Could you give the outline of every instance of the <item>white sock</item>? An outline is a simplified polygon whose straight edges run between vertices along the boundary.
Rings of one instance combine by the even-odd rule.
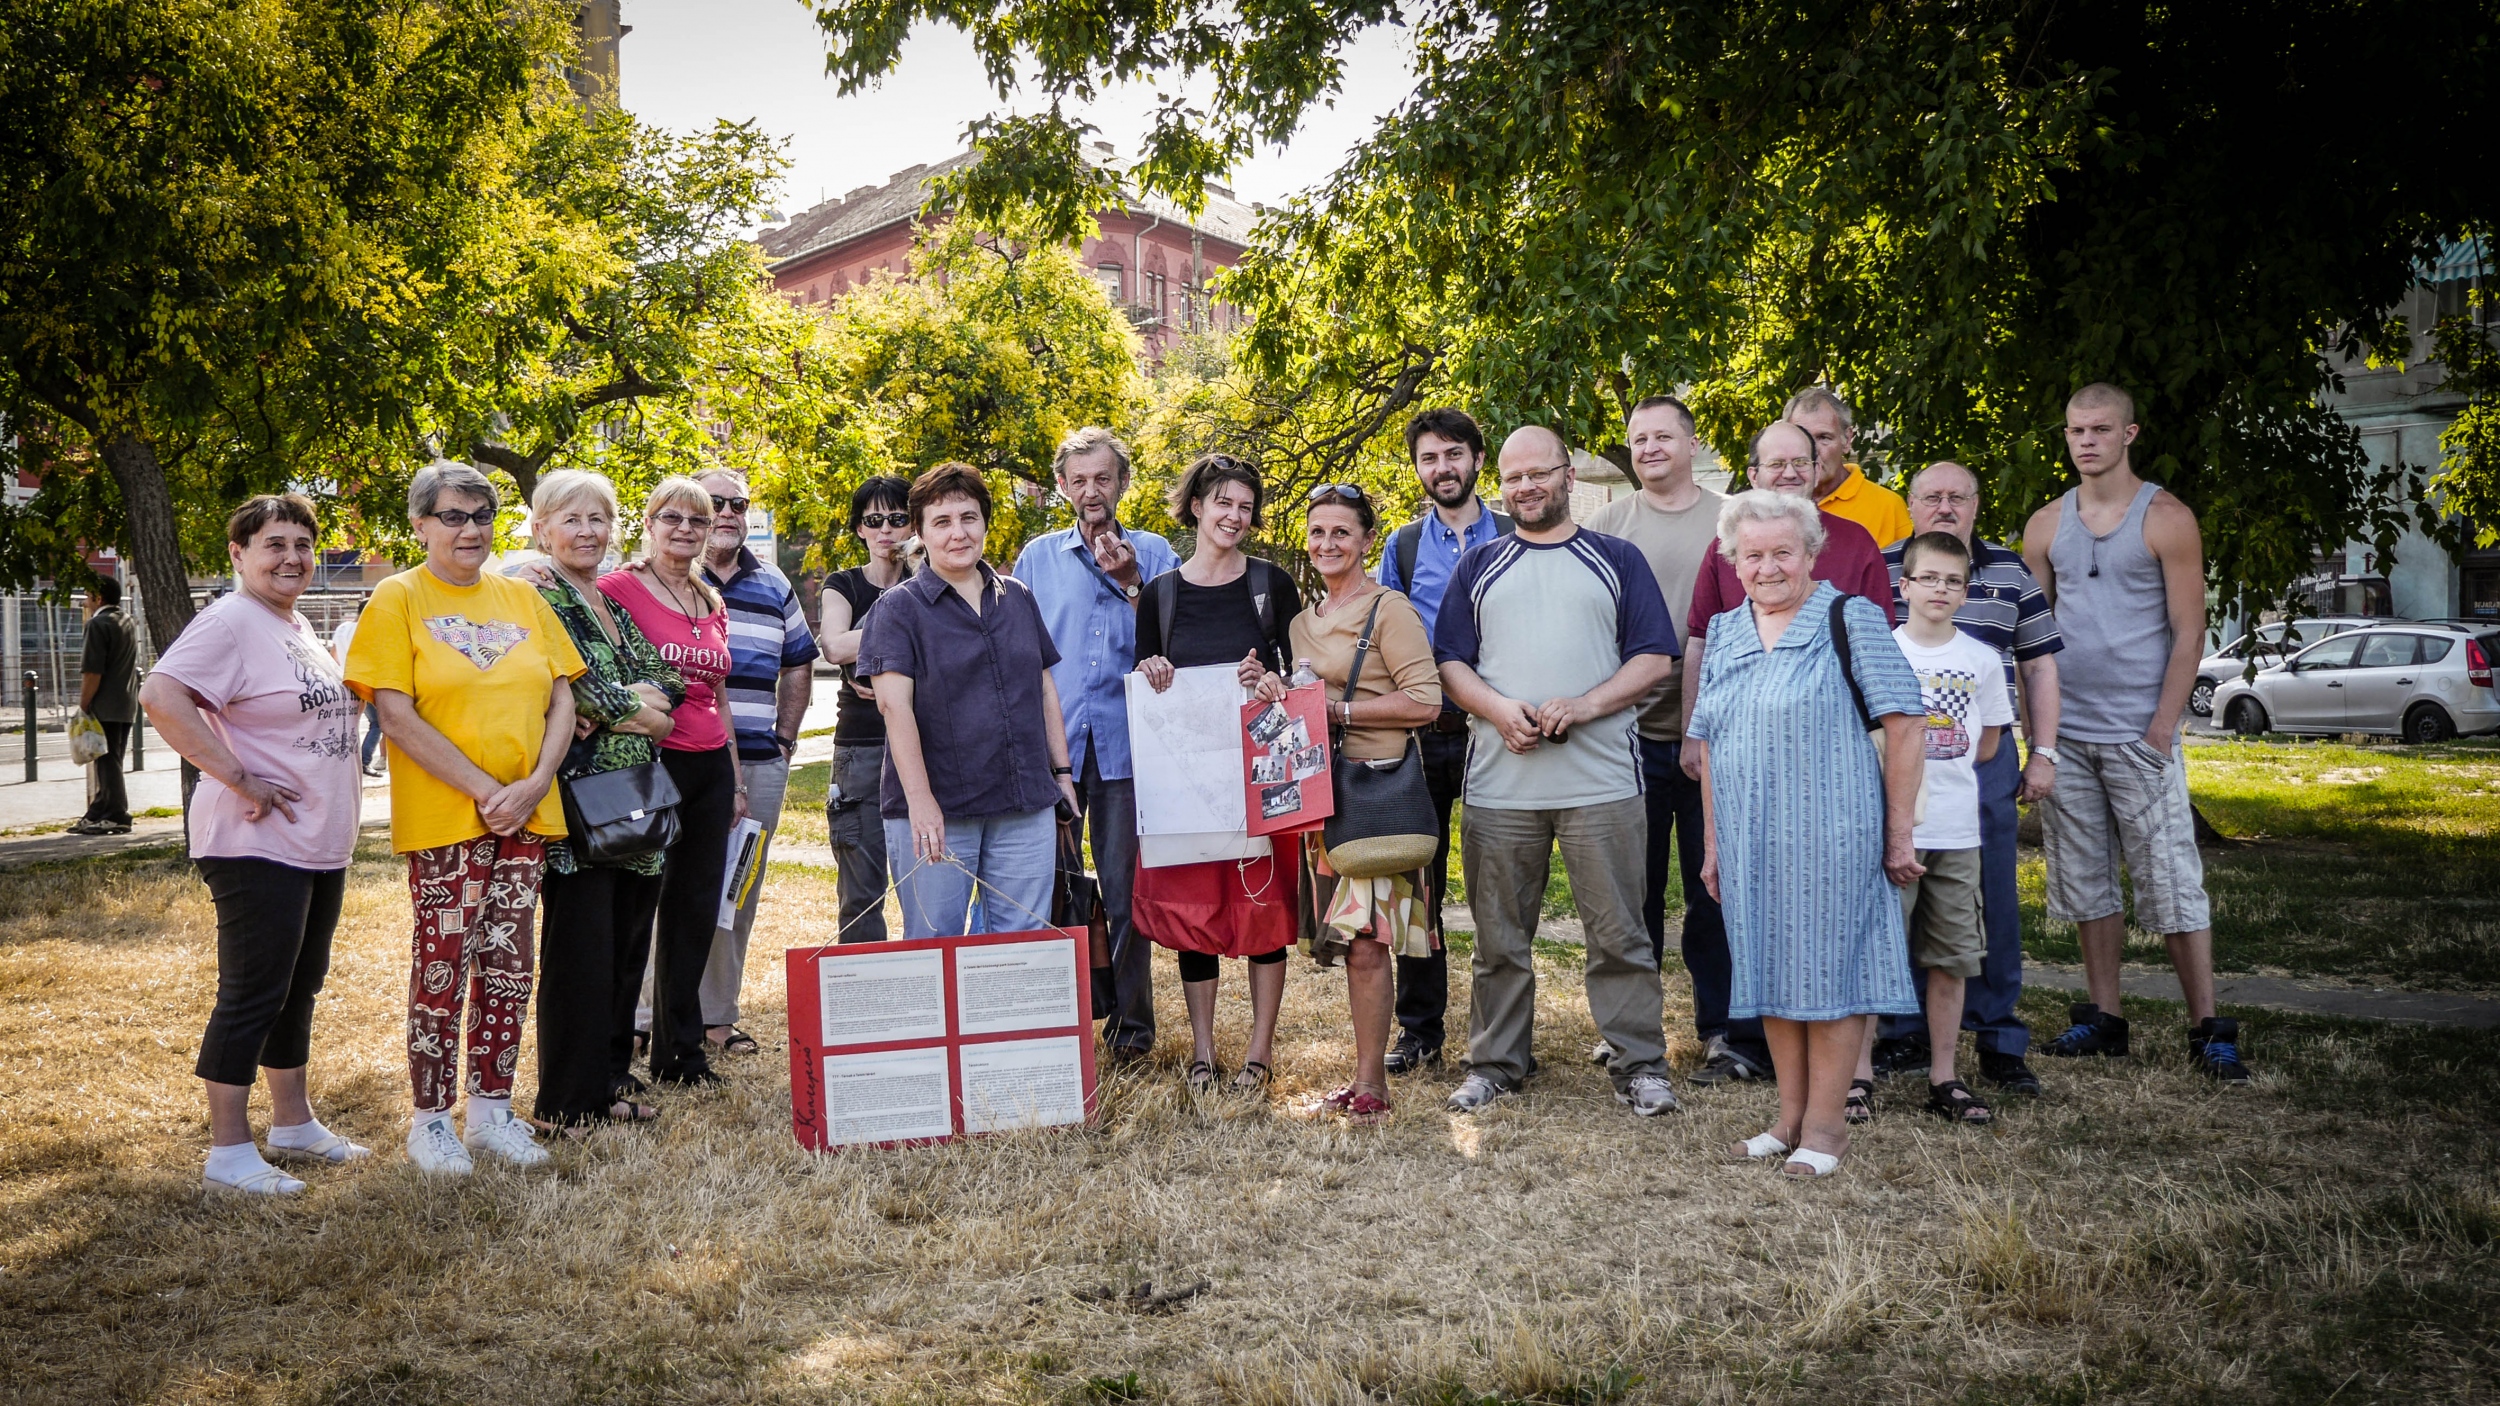
[[[512,1117],[510,1096],[490,1097],[473,1094],[468,1099],[465,1122],[466,1129],[471,1132],[508,1120]]]
[[[452,1112],[448,1109],[433,1111],[417,1111],[411,1115],[411,1134],[423,1131],[430,1124],[441,1124],[448,1125],[452,1119]]]
[[[228,1184],[238,1184],[255,1173],[269,1169],[257,1145],[251,1141],[240,1144],[212,1147],[206,1162],[205,1175],[207,1179]]]
[[[301,1150],[309,1148],[334,1135],[315,1117],[300,1124],[270,1127],[268,1142],[272,1147]]]

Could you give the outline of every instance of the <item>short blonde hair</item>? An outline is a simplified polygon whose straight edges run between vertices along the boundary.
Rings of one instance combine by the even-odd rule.
[[[549,473],[540,479],[531,498],[531,532],[533,545],[543,552],[547,550],[543,535],[543,525],[558,513],[585,499],[593,500],[607,511],[612,527],[622,515],[614,485],[603,475],[588,470],[564,469]]]
[[[708,519],[713,515],[711,495],[696,479],[682,475],[671,475],[655,484],[647,498],[643,514],[644,533],[642,551],[635,559],[638,564],[648,563],[651,557],[652,536],[651,525],[661,510],[672,508]],[[708,612],[722,609],[721,596],[704,580],[700,552],[691,576],[692,587]]]
[[[1738,529],[1749,523],[1763,524],[1788,523],[1795,527],[1808,558],[1817,557],[1828,541],[1818,508],[1810,500],[1766,489],[1751,489],[1728,497],[1719,514],[1717,525],[1720,553],[1732,563],[1736,558]]]

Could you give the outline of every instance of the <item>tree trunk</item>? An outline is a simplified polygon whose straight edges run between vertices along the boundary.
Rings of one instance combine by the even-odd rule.
[[[180,543],[178,524],[166,476],[150,441],[136,434],[122,430],[104,436],[97,447],[119,489],[127,517],[132,563],[139,577],[145,625],[155,652],[161,656],[192,619],[194,610]]]

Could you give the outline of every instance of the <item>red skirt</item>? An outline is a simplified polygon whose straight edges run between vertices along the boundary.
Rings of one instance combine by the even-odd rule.
[[[1233,958],[1263,955],[1292,946],[1297,941],[1300,865],[1290,860],[1299,850],[1299,836],[1278,836],[1276,846],[1289,857],[1281,863],[1276,854],[1248,860],[1224,860],[1163,867],[1138,868],[1132,894],[1132,925],[1161,947]]]

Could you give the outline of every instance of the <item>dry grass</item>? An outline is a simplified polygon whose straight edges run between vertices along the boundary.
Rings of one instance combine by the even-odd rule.
[[[1292,973],[1273,1104],[1193,1110],[1175,1089],[1185,1029],[1169,964],[1162,967],[1165,1066],[1109,1085],[1100,1127],[907,1152],[810,1157],[788,1137],[778,953],[831,927],[830,875],[777,867],[749,981],[767,1051],[720,1093],[673,1099],[661,1126],[559,1148],[553,1174],[424,1184],[402,1158],[404,887],[371,853],[358,867],[316,1044],[315,1093],[328,1121],[379,1149],[373,1164],[314,1175],[310,1194],[283,1206],[206,1198],[196,1187],[206,1127],[190,1065],[213,981],[211,910],[185,867],[158,857],[0,876],[0,1399],[51,1402],[981,1401],[1478,1402],[2490,1399],[2500,1388],[2490,1322],[2500,1302],[2496,1039],[2250,1016],[2259,1086],[2226,1095],[2186,1073],[2172,1016],[2137,1010],[2146,1058],[2121,1068],[2051,1069],[2052,1097],[1977,1135],[1918,1118],[1902,1088],[1840,1177],[1807,1186],[1717,1156],[1766,1117],[1766,1089],[1693,1096],[1684,1116],[1637,1123],[1578,1056],[1592,1036],[1566,949],[1547,951],[1534,1092],[1470,1123],[1436,1111],[1447,1076],[1401,1086],[1397,1121],[1367,1134],[1287,1116],[1345,1073],[1342,990],[1333,975]],[[1164,1315],[1129,1312],[1116,1296],[1206,1279],[1213,1288]],[[1222,1008],[1227,1060],[1237,1058],[1247,1012],[1236,980]]]

